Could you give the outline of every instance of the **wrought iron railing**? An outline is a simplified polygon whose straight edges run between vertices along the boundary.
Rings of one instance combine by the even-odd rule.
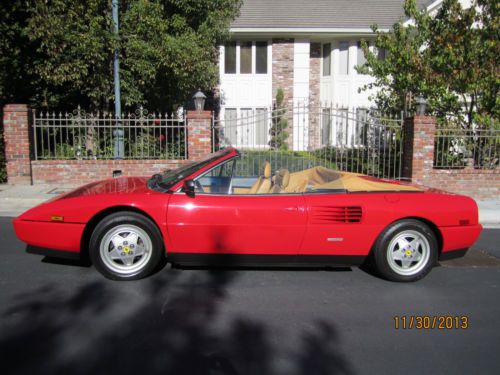
[[[214,150],[230,145],[242,149],[250,162],[241,164],[248,170],[239,172],[245,175],[256,175],[260,164],[265,160],[271,161],[273,169],[284,168],[293,171],[307,168],[314,165],[322,165],[335,169],[372,175],[379,177],[400,178],[402,174],[403,135],[401,118],[382,116],[378,113],[367,109],[359,109],[352,111],[331,106],[315,106],[296,103],[283,108],[225,109],[218,118],[214,118],[213,139]]]
[[[149,159],[186,159],[187,155],[186,125],[184,114],[172,114],[150,113],[145,109],[141,107],[133,113],[123,114],[119,119],[112,113],[101,112],[87,113],[79,107],[71,113],[41,112],[33,111],[34,158],[38,160],[65,159],[136,159],[140,160]]]
[[[487,128],[479,127],[472,129],[466,129],[455,127],[441,127],[436,129],[435,141],[434,164],[434,168],[443,169],[457,169],[464,168],[468,166],[478,169],[493,169],[500,172],[500,130],[493,126]]]

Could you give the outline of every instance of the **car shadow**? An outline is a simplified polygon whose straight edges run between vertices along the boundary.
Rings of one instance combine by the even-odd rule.
[[[11,306],[3,309],[2,320],[13,320],[0,336],[0,355],[5,373],[12,374],[30,373],[45,374],[69,373],[76,374],[101,373],[196,374],[249,374],[348,374],[353,372],[350,364],[340,352],[340,342],[336,327],[331,323],[321,320],[313,321],[312,326],[298,335],[300,340],[297,348],[284,350],[282,343],[273,340],[272,329],[264,322],[239,313],[230,319],[225,318],[221,306],[226,300],[239,273],[220,270],[199,271],[194,273],[171,269],[144,280],[129,282],[115,282],[102,279],[88,282],[69,292],[59,285],[51,284],[43,285],[29,293],[18,295]],[[284,369],[279,366],[284,355],[290,361]],[[222,320],[222,328],[216,329],[213,323]]]
[[[215,265],[211,266],[205,265],[194,265],[172,264],[172,268],[183,270],[202,270],[207,271],[211,270],[216,271],[273,271],[277,272],[281,271],[285,272],[294,271],[300,272],[305,271],[344,272],[352,272],[352,268],[339,266],[340,267],[326,266],[287,266],[263,265],[259,266],[247,265]]]
[[[43,257],[41,261],[42,263],[59,265],[77,267],[89,268],[92,265],[89,259],[69,259],[59,258],[46,256],[44,257]]]
[[[236,282],[241,273],[229,269],[209,269],[192,272],[173,268],[139,281],[117,282],[86,275],[92,278],[75,286],[69,282],[46,283],[14,297],[9,306],[1,306],[2,332],[0,336],[0,354],[4,374],[59,374],[120,373],[124,374],[255,375],[285,374],[289,375],[316,374],[353,374],[352,367],[340,351],[340,337],[334,324],[321,320],[313,320],[303,332],[295,332],[299,339],[298,346],[287,347],[276,337],[276,333],[266,320],[253,319],[250,314],[243,312],[228,316],[227,307],[237,287]],[[213,235],[220,252],[224,247],[224,236]]]

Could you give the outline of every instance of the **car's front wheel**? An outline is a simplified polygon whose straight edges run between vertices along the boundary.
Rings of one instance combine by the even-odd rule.
[[[416,281],[428,274],[437,261],[438,251],[438,244],[435,235],[428,225],[418,220],[409,219],[399,221],[393,224],[384,230],[378,238],[374,246],[373,252],[375,267],[382,277],[392,281]]]
[[[132,212],[118,212],[105,217],[95,228],[91,237],[89,245],[89,255],[96,269],[108,278],[116,280],[133,280],[142,278],[154,272],[164,257],[162,237],[158,229],[151,220],[142,215]]]

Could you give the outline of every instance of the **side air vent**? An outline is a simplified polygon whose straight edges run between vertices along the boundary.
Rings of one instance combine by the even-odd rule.
[[[312,224],[344,223],[357,223],[361,222],[362,216],[362,208],[359,206],[343,206],[339,207],[331,206],[316,206],[312,208]]]

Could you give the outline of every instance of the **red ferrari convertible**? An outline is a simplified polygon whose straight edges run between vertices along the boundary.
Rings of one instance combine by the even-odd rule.
[[[166,260],[176,264],[313,265],[358,265],[368,260],[384,278],[395,281],[415,281],[425,276],[437,261],[462,256],[478,237],[482,228],[478,221],[478,206],[471,198],[390,180],[383,180],[359,174],[336,171],[319,166],[291,173],[284,168],[273,172],[269,163],[265,161],[260,176],[241,177],[241,155],[236,149],[228,148],[211,155],[204,160],[146,178],[120,177],[92,183],[69,192],[29,210],[14,220],[16,235],[28,245],[28,251],[44,255],[66,257],[88,255],[97,269],[108,278],[126,280],[142,278],[152,273]]]

